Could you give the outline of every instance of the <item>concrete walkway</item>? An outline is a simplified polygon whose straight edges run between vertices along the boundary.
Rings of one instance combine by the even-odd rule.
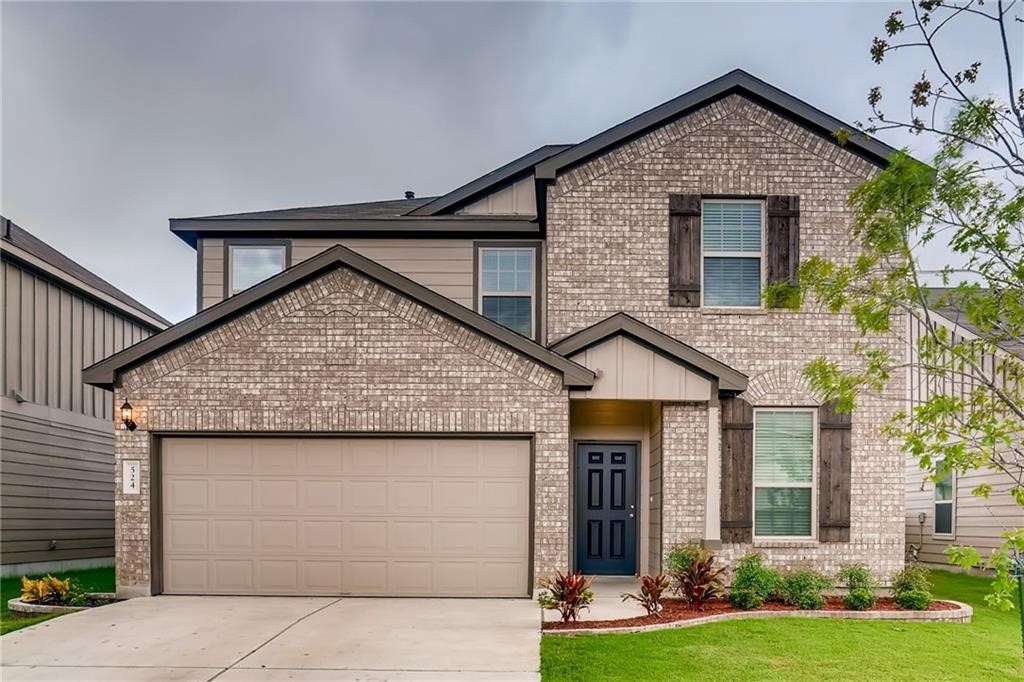
[[[158,597],[131,600],[58,618],[0,637],[0,678],[7,682],[23,680],[167,680],[171,681],[312,680],[539,680],[540,617],[536,603],[523,599],[496,600],[245,597]]]

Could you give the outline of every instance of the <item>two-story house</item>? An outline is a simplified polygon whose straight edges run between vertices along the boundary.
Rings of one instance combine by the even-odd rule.
[[[0,216],[0,286],[3,305],[0,321],[3,343],[0,366],[0,572],[3,576],[112,564],[114,560],[114,412],[109,393],[82,382],[82,369],[171,325],[167,320],[5,217]]]
[[[853,359],[856,328],[844,315],[764,308],[765,284],[792,279],[800,257],[816,254],[852,259],[850,191],[885,164],[892,148],[859,135],[840,147],[832,134],[844,123],[741,71],[735,71],[577,144],[544,146],[440,197],[171,220],[171,230],[198,251],[199,314],[87,369],[88,382],[113,391],[132,426],[117,431],[117,457],[128,470],[137,465],[142,479],[118,485],[118,582],[120,594],[315,594],[527,596],[538,577],[567,569],[621,575],[657,572],[668,547],[691,538],[718,548],[727,561],[757,548],[778,566],[808,564],[825,571],[862,561],[885,579],[903,562],[903,468],[899,448],[879,432],[893,404],[868,396],[852,416],[837,414],[801,380],[804,363],[820,354]]]

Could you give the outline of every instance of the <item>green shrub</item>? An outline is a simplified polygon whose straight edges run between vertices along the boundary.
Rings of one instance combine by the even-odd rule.
[[[878,587],[877,582],[869,569],[862,565],[849,565],[840,570],[838,576],[839,582],[846,585],[850,590],[859,589],[873,590]]]
[[[692,564],[699,559],[714,554],[694,540],[683,544],[677,544],[670,549],[665,562],[665,572],[671,577],[677,587],[680,581],[680,577],[688,572]]]
[[[761,603],[777,598],[781,587],[782,579],[777,569],[764,565],[762,554],[754,552],[746,555],[737,561],[730,590],[742,592],[747,591],[754,593],[760,599]]]
[[[916,591],[931,592],[930,570],[923,566],[907,566],[893,577],[892,584],[892,590],[895,596],[901,592]]]
[[[739,609],[748,610],[759,608],[764,604],[764,599],[755,590],[747,588],[743,589],[733,589],[729,592],[728,599],[731,605]]]
[[[862,587],[853,588],[843,597],[843,603],[847,609],[858,611],[862,611],[872,608],[876,602],[876,596],[872,590]]]
[[[809,569],[793,571],[782,579],[781,595],[785,603],[806,610],[819,609],[825,604],[825,598],[821,593],[834,587],[832,583],[825,575]]]
[[[918,589],[910,589],[896,593],[895,598],[896,603],[901,607],[905,609],[918,610],[926,610],[932,602],[932,598],[930,592]]]

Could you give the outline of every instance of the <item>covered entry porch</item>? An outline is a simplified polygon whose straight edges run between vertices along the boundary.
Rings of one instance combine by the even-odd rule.
[[[721,472],[719,393],[734,395],[747,388],[745,375],[625,314],[618,314],[556,343],[552,348],[596,373],[593,389],[570,392],[570,566],[589,575],[634,575],[659,573],[666,550],[676,543],[692,540],[720,544],[720,506]]]

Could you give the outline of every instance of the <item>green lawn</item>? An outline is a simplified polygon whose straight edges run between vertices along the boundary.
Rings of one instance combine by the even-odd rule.
[[[542,680],[676,680],[680,679],[785,680],[861,679],[944,680],[1024,679],[1018,612],[1003,613],[987,607],[982,600],[989,583],[986,579],[934,571],[935,595],[967,602],[976,610],[971,624],[785,619],[722,622],[691,628],[638,634],[567,637],[545,636],[542,641]]]
[[[0,606],[0,635],[44,621],[58,616],[52,615],[45,615],[25,617],[18,616],[9,612],[7,605],[9,599],[19,596],[21,592],[20,576],[0,578],[0,598],[2,602]],[[54,572],[55,576],[62,579],[67,578],[72,578],[79,582],[87,592],[112,592],[115,588],[115,576],[113,567],[103,567],[60,572]],[[42,577],[43,574],[28,577]]]

